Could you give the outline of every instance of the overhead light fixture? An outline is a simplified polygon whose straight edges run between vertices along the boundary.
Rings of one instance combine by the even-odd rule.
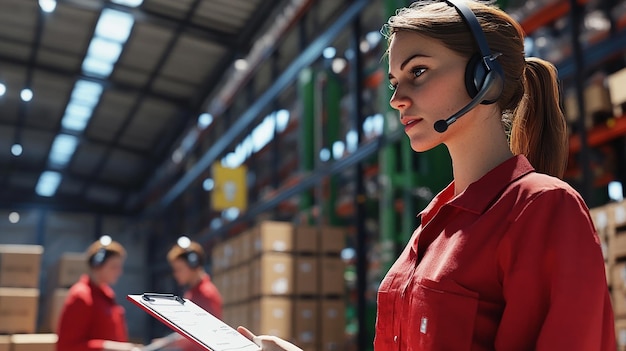
[[[55,9],[57,4],[56,0],[39,0],[39,5],[43,12],[50,13],[54,12]]]
[[[328,47],[323,50],[323,57],[327,59],[331,59],[335,57],[336,55],[336,49],[333,47]]]
[[[17,157],[21,155],[23,151],[23,149],[21,145],[17,143],[11,146],[11,151],[12,155]]]
[[[213,117],[211,114],[207,113],[202,113],[198,118],[198,127],[202,129],[204,129],[211,125],[211,124],[213,121]]]
[[[6,92],[6,85],[2,83],[0,83],[0,96],[3,96]]]
[[[17,212],[11,212],[8,217],[10,223],[15,224],[19,222],[20,218],[20,214]]]
[[[33,93],[31,89],[27,88],[25,88],[20,92],[20,96],[22,100],[22,101],[27,102],[31,101],[33,97]]]

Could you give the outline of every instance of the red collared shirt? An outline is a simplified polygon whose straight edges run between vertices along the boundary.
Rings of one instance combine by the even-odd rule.
[[[71,288],[65,301],[58,325],[58,341],[56,347],[56,351],[91,351],[102,350],[103,340],[109,340],[123,342],[127,342],[128,338],[124,309],[115,302],[115,296],[113,290],[109,287],[96,285],[91,282],[88,276],[84,275]]]
[[[564,182],[543,174],[536,173],[524,156],[516,156],[504,162],[455,197],[453,183],[435,197],[421,215],[421,222],[404,251],[383,280],[378,293],[378,312],[374,345],[376,351],[515,350],[581,350],[616,350],[613,314],[608,292],[601,248],[585,204],[577,192]]]

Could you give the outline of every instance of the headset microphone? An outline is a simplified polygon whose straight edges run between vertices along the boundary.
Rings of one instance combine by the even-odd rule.
[[[437,132],[441,133],[445,132],[452,123],[475,107],[477,105],[482,102],[485,97],[489,92],[492,85],[495,80],[493,75],[488,74],[486,78],[482,88],[472,100],[465,106],[460,110],[448,118],[444,120],[439,120],[434,124],[434,128]]]

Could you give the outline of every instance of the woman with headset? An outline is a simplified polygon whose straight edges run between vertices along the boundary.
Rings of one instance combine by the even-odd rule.
[[[126,252],[121,244],[113,240],[108,236],[103,236],[97,241],[90,245],[86,252],[89,268],[89,274],[83,276],[72,286],[66,299],[60,317],[58,329],[58,341],[56,347],[56,351],[129,351],[142,350],[138,346],[128,342],[127,326],[123,307],[116,303],[114,291],[111,286],[115,284],[122,273]]]
[[[553,65],[542,59],[524,57],[524,33],[520,25],[504,12],[487,4],[471,1],[445,1],[419,1],[392,16],[384,28],[389,41],[389,81],[393,93],[390,104],[397,111],[413,150],[423,152],[443,143],[451,155],[454,179],[418,216],[420,224],[402,253],[380,284],[377,301],[378,309],[374,347],[376,351],[457,350],[616,350],[613,316],[599,241],[584,201],[574,189],[559,179],[563,174],[568,153],[566,124],[560,107],[557,73]],[[241,327],[241,332],[268,350],[299,350],[294,346],[271,336],[256,337]]]

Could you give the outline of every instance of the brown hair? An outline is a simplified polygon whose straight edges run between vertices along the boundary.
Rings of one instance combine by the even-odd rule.
[[[199,266],[203,265],[205,261],[205,252],[202,246],[198,243],[194,241],[191,241],[188,247],[184,248],[176,244],[170,249],[167,255],[167,259],[169,263],[171,263],[176,260],[179,259],[187,260],[187,256],[191,253],[195,253],[198,257],[199,262]]]
[[[537,171],[560,177],[564,174],[567,157],[567,133],[565,119],[559,103],[559,88],[556,68],[549,62],[536,58],[524,58],[524,32],[520,25],[506,13],[491,5],[474,1],[465,2],[476,16],[483,30],[491,52],[502,54],[497,60],[502,67],[505,77],[504,89],[497,103],[503,113],[503,121],[510,134],[510,148],[513,153],[525,155]],[[391,41],[395,32],[402,30],[412,31],[440,41],[448,48],[468,58],[479,51],[476,41],[467,26],[454,7],[443,1],[418,1],[406,8],[400,9],[395,16],[390,17],[382,32]]]
[[[94,258],[98,252],[104,249],[104,256],[100,264],[104,263],[109,258],[118,256],[122,257],[126,257],[126,251],[120,243],[116,241],[112,241],[107,245],[103,245],[99,239],[90,245],[87,249],[86,254],[88,260],[87,261],[90,267],[95,267],[94,262]]]

